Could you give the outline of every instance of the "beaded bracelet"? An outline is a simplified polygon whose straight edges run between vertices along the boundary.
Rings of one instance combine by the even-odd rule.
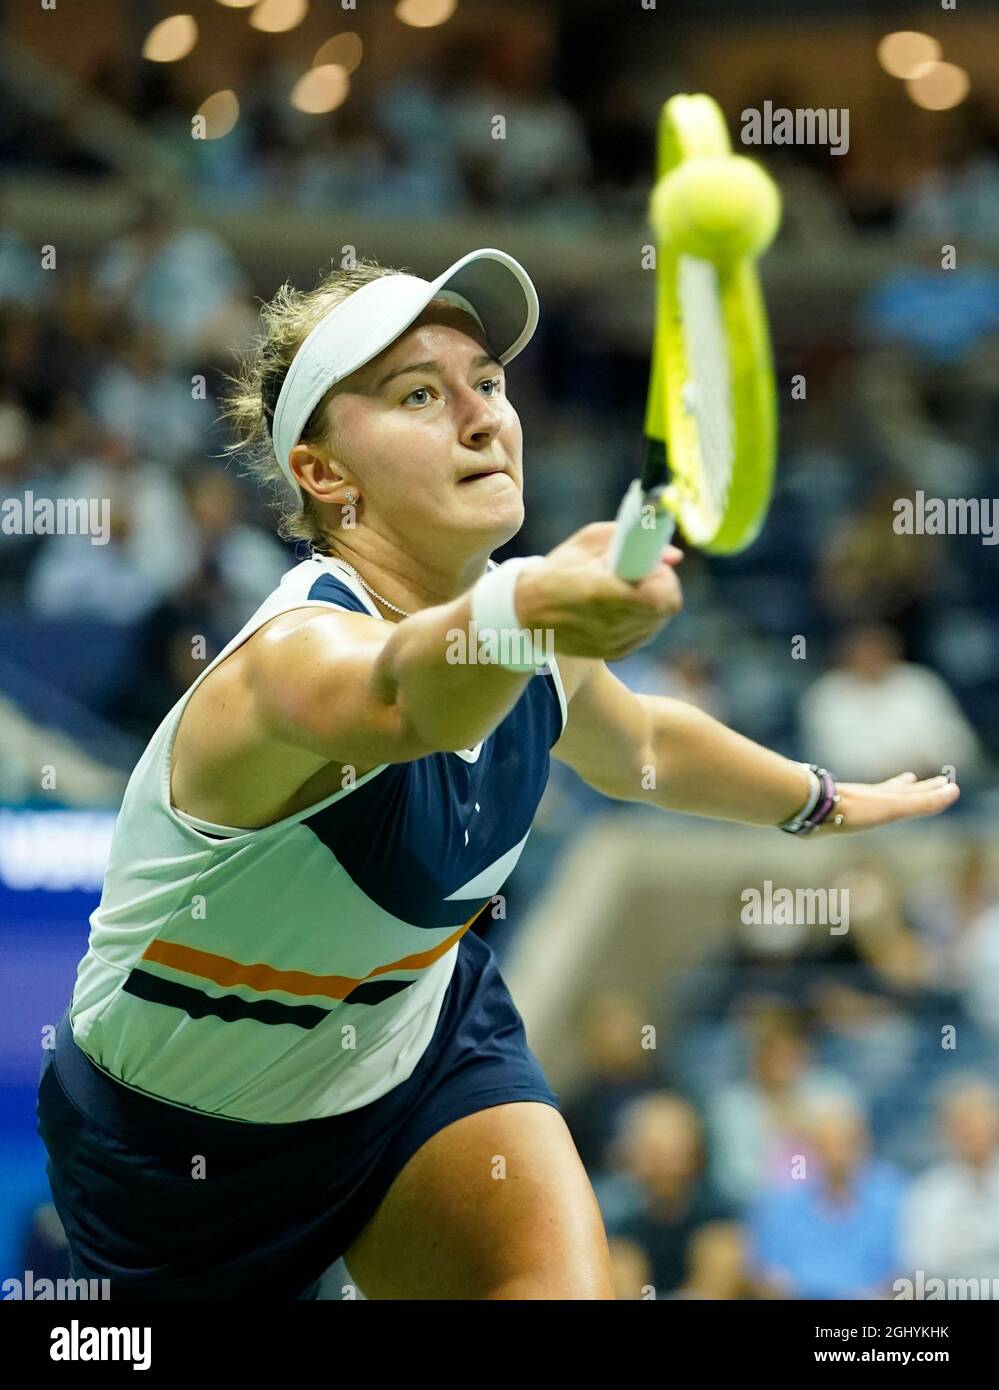
[[[778,826],[782,831],[797,835],[813,835],[837,808],[841,800],[835,781],[829,771],[811,763],[805,765],[815,780],[816,786],[806,802],[796,814]],[[835,826],[843,825],[843,814],[834,814],[831,824]]]

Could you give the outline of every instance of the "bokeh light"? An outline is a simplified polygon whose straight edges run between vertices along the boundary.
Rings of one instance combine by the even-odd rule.
[[[338,65],[327,64],[309,70],[297,82],[291,94],[290,101],[295,108],[307,114],[322,114],[330,112],[341,105],[349,93],[350,79],[346,71]]]
[[[941,58],[942,50],[939,42],[931,36],[917,31],[897,31],[886,35],[878,45],[877,54],[878,60],[884,70],[893,77],[905,79],[915,76],[923,66],[935,62]]]
[[[167,63],[177,61],[188,55],[197,43],[198,29],[195,19],[190,14],[177,14],[164,19],[149,32],[143,44],[142,56],[149,61]]]
[[[909,95],[915,104],[928,110],[938,111],[950,109],[960,104],[966,97],[970,88],[970,79],[966,70],[953,63],[941,62],[928,65],[907,81],[906,86]]]
[[[317,51],[313,59],[313,67],[329,65],[339,66],[349,73],[353,72],[360,63],[363,55],[363,44],[359,35],[350,30],[336,35],[324,43]]]
[[[446,22],[455,12],[457,0],[398,0],[395,12],[398,19],[413,27],[431,27]]]
[[[204,100],[196,113],[205,119],[205,139],[221,139],[232,130],[238,121],[240,110],[238,98],[232,90],[226,89],[214,93]]]
[[[308,11],[308,0],[260,0],[249,17],[251,26],[259,30],[272,33],[287,32],[302,22]]]

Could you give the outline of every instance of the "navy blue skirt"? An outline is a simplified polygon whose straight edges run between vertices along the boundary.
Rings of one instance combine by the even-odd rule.
[[[367,1224],[405,1163],[434,1133],[463,1116],[507,1102],[536,1101],[560,1107],[527,1043],[522,1020],[499,973],[491,946],[471,931],[459,943],[458,956],[433,1038],[410,1078],[370,1105],[342,1115],[271,1125],[244,1123],[182,1109],[131,1090],[95,1067],[73,1040],[67,1015],[59,1025],[55,1046],[43,1063],[37,1106],[38,1129],[48,1153],[47,1169],[55,1206],[66,1229],[74,1278],[108,1278],[112,1298],[232,1298],[295,1299],[315,1297],[322,1272],[343,1254]]]

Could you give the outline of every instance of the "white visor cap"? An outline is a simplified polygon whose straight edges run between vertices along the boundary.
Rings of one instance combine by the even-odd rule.
[[[276,458],[290,484],[302,495],[290,467],[289,457],[314,409],[330,388],[373,359],[406,330],[434,298],[457,304],[477,320],[492,351],[503,364],[515,357],[532,338],[540,315],[536,289],[524,268],[511,256],[497,249],[487,248],[467,253],[432,282],[407,274],[392,274],[373,280],[339,303],[311,330],[296,353],[280,391],[273,418],[272,435]]]

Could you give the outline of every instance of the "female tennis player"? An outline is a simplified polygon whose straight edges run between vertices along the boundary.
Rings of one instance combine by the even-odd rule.
[[[113,1298],[314,1298],[322,1272],[340,1257],[365,1298],[612,1299],[607,1243],[592,1189],[487,943],[468,929],[517,864],[545,785],[551,752],[607,796],[801,833],[851,831],[944,810],[958,794],[945,778],[898,777],[879,786],[836,785],[827,771],[785,760],[681,702],[631,693],[604,665],[647,643],[681,606],[676,549],[634,587],[607,566],[611,523],[588,525],[545,556],[496,565],[489,559],[522,525],[522,431],[503,373],[537,326],[537,294],[524,268],[499,250],[468,253],[433,282],[366,262],[303,293],[285,287],[263,313],[263,332],[229,403],[239,436],[286,491],[284,530],[312,547],[163,720],[132,775],[117,822],[103,894],[71,1001],[42,1074],[38,1106],[54,1198],[68,1235],[74,1277],[109,1278]]]

